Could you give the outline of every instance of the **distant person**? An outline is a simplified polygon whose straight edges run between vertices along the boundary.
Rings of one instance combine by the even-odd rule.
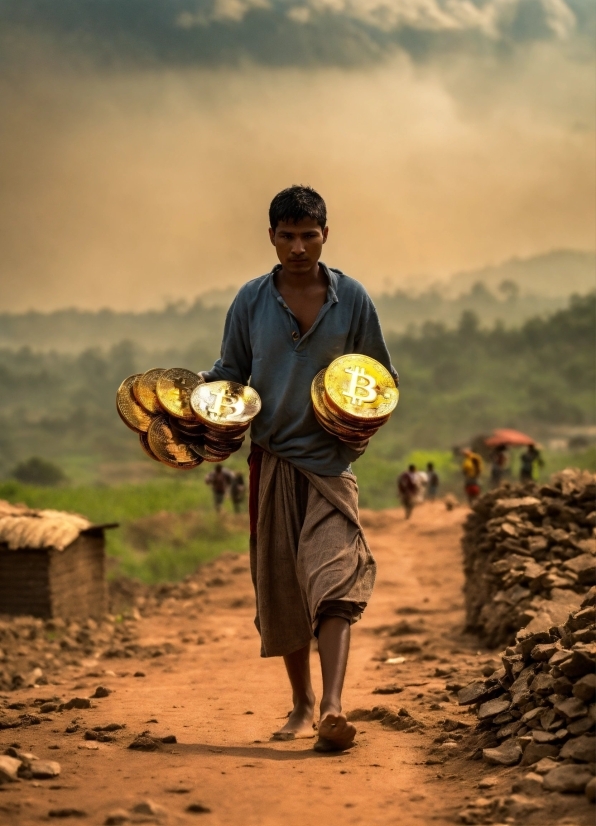
[[[434,467],[434,463],[428,461],[426,470],[427,480],[426,498],[430,501],[434,501],[436,498],[440,481]]]
[[[509,456],[506,444],[501,444],[496,447],[491,456],[491,471],[490,482],[491,488],[496,488],[500,486],[509,468]]]
[[[534,465],[537,464],[541,467],[545,466],[540,452],[534,444],[531,444],[521,456],[520,459],[521,464],[520,471],[520,481],[525,482],[534,480]]]
[[[234,476],[231,471],[222,467],[219,463],[212,472],[208,474],[205,479],[206,484],[212,487],[215,511],[219,513],[221,509],[226,493],[233,481]]]
[[[243,474],[239,472],[235,473],[231,485],[230,492],[235,513],[240,513],[245,499],[246,488]]]
[[[414,505],[422,504],[426,498],[428,482],[428,476],[426,471],[417,471],[415,473],[415,480],[417,488],[417,492],[414,498]]]
[[[398,496],[404,508],[406,520],[410,518],[415,504],[416,497],[419,491],[419,487],[416,469],[415,465],[410,464],[407,471],[404,471],[397,479]]]
[[[461,467],[464,477],[464,490],[470,506],[476,501],[481,492],[480,483],[480,478],[483,468],[482,458],[470,449],[463,450],[464,460]]]

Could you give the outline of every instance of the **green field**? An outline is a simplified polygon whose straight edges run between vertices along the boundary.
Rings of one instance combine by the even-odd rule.
[[[180,579],[195,570],[198,565],[227,551],[244,552],[248,551],[248,518],[246,513],[233,514],[228,500],[221,515],[214,514],[210,490],[203,480],[210,467],[202,466],[192,473],[164,469],[157,478],[138,483],[65,485],[58,487],[37,487],[10,481],[0,484],[0,498],[14,503],[21,502],[35,508],[49,508],[81,513],[95,523],[119,522],[120,528],[107,531],[107,548],[110,576],[130,576],[149,583]],[[387,458],[386,447],[381,439],[373,440],[368,452],[353,466],[358,478],[361,507],[379,509],[396,506],[396,476],[411,462],[423,469],[427,461],[433,461],[441,479],[441,493],[454,492],[461,497],[462,484],[458,465],[450,451],[414,451],[402,459]],[[596,469],[596,448],[574,453],[545,452],[545,466],[541,471],[541,479],[565,467]],[[239,470],[244,468],[241,456],[236,456],[230,465]]]
[[[246,514],[233,515],[228,501],[220,516],[213,511],[210,489],[204,484],[204,472],[193,476],[185,473],[143,483],[106,486],[86,485],[50,488],[24,485],[14,482],[0,483],[0,498],[16,503],[21,502],[35,508],[49,508],[80,513],[96,524],[118,522],[120,527],[106,532],[110,576],[126,575],[147,582],[178,580],[195,570],[199,564],[214,558],[226,551],[243,552],[248,551],[248,519]]]

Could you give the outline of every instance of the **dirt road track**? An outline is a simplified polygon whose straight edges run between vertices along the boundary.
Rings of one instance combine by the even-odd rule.
[[[149,660],[103,659],[64,672],[60,684],[11,692],[10,701],[29,702],[36,697],[89,697],[100,684],[113,690],[107,698],[94,700],[91,709],[48,714],[41,725],[0,732],[0,753],[13,742],[42,758],[60,761],[62,772],[52,781],[28,781],[0,786],[0,823],[15,826],[61,821],[47,813],[76,808],[86,814],[81,823],[104,824],[109,813],[150,801],[164,810],[153,818],[147,805],[130,818],[135,821],[224,826],[319,826],[323,824],[364,824],[368,826],[417,826],[458,823],[457,813],[470,801],[486,793],[477,786],[488,775],[498,778],[489,795],[510,795],[513,770],[498,770],[469,759],[464,724],[474,721],[468,710],[459,708],[445,688],[450,681],[462,684],[479,675],[482,665],[494,660],[495,652],[481,652],[475,639],[463,633],[462,576],[459,541],[464,508],[448,512],[440,502],[421,506],[407,523],[401,511],[364,512],[362,516],[379,569],[375,594],[363,621],[354,628],[344,709],[357,712],[358,746],[341,756],[316,755],[311,741],[269,742],[269,736],[289,711],[289,694],[281,661],[259,659],[247,557],[213,563],[208,593],[187,601],[167,600],[158,612],[137,621],[143,643],[174,643],[177,653]],[[593,812],[585,800],[551,795],[547,804],[515,821],[526,824],[592,824]],[[152,753],[128,750],[136,734],[147,730],[155,736],[176,735],[177,742]],[[113,722],[125,725],[110,744],[83,740],[84,730]],[[385,725],[364,713],[378,706],[400,713]],[[372,691],[394,683],[403,691],[381,696]],[[76,718],[80,729],[68,735],[64,729]],[[210,812],[188,812],[189,804],[199,804]],[[387,657],[405,657],[404,663],[386,664]]]

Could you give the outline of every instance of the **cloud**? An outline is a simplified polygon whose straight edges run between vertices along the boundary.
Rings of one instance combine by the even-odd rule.
[[[592,41],[596,24],[594,0],[68,0],[0,0],[0,266],[0,309],[111,306],[126,308],[156,306],[164,296],[190,298],[204,290],[238,284],[272,265],[266,230],[267,205],[273,193],[293,182],[311,183],[326,196],[332,221],[328,258],[376,291],[410,273],[444,274],[560,247],[594,247],[594,74]]]
[[[0,7],[0,24],[6,33],[5,46],[27,32],[57,43],[71,55],[77,51],[101,65],[116,64],[190,66],[237,65],[247,61],[263,65],[317,65],[340,66],[368,64],[389,58],[399,50],[418,60],[428,60],[433,54],[449,51],[514,48],[518,43],[589,39],[596,19],[596,5],[590,0],[78,0],[74,4],[65,0],[27,0],[5,0]]]

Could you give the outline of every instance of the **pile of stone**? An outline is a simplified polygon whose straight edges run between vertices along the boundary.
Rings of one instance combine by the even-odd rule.
[[[583,599],[579,610],[573,612],[564,623],[542,631],[522,631],[518,633],[516,644],[507,648],[502,656],[502,666],[484,681],[470,684],[457,692],[460,705],[475,705],[478,722],[475,733],[475,755],[494,765],[509,766],[520,764],[531,769],[524,779],[525,785],[548,791],[585,793],[593,802],[596,794],[596,739],[594,731],[596,715],[596,586]]]
[[[554,476],[548,485],[505,485],[480,497],[466,521],[462,543],[464,555],[466,612],[468,629],[478,634],[490,648],[512,643],[517,631],[523,628],[535,630],[563,623],[570,612],[578,607],[584,594],[596,581],[596,476],[585,471],[567,470]]]

